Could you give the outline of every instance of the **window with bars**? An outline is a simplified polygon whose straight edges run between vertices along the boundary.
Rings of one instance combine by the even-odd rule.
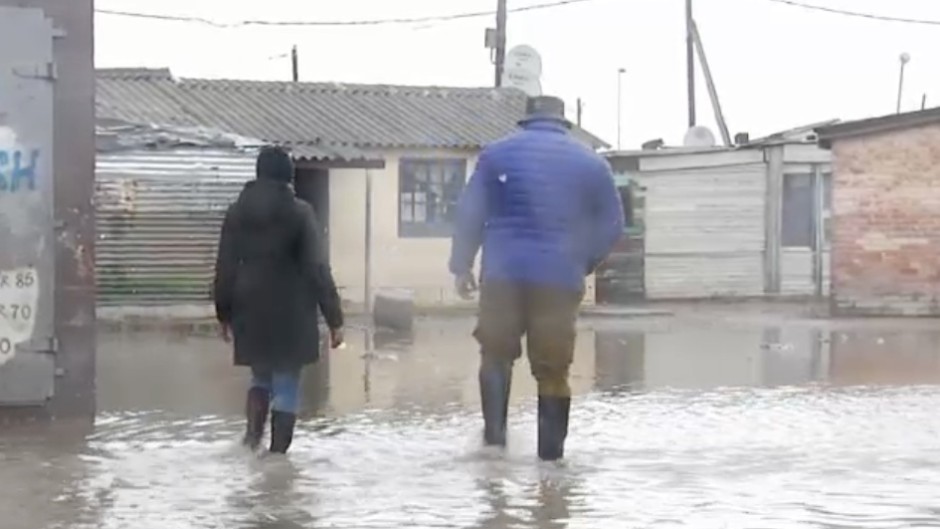
[[[399,163],[399,237],[451,237],[457,201],[466,181],[467,163],[465,159],[437,159],[416,158],[412,159],[401,159]]]

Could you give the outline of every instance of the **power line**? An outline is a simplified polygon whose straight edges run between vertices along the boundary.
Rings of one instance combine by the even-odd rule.
[[[400,24],[411,24],[441,22],[494,16],[497,11],[480,11],[445,15],[414,17],[360,20],[308,21],[246,20],[229,23],[224,23],[200,17],[155,14],[105,9],[95,9],[96,13],[114,16],[180,22],[199,23],[220,28],[232,28],[250,26],[369,26]],[[595,1],[597,0],[554,0],[556,1],[510,8],[506,11],[515,13],[540,10]]]
[[[124,17],[179,22],[198,23],[219,28],[232,28],[250,26],[368,26],[412,24],[442,22],[494,16],[497,11],[482,11],[432,16],[361,20],[306,21],[246,20],[229,23],[220,22],[200,17],[146,13],[106,9],[95,9],[95,13]],[[936,26],[940,25],[940,20],[909,18],[853,11],[806,3],[794,0],[766,0],[775,3],[833,14],[879,21]],[[539,10],[595,1],[596,0],[556,0],[556,1],[507,9],[510,12],[522,12]]]
[[[828,13],[880,21],[925,25],[940,26],[940,20],[923,19],[899,17],[852,11],[817,5],[808,4],[794,0],[768,0],[768,1],[791,6]]]

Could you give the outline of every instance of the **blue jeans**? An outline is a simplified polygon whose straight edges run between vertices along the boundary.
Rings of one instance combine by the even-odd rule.
[[[299,410],[300,390],[300,370],[273,370],[252,368],[251,387],[264,389],[271,395],[271,410],[276,411],[297,414]]]

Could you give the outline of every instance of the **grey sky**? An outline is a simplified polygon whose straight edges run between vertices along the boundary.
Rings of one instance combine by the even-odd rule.
[[[731,132],[749,131],[753,136],[824,119],[864,117],[894,112],[900,52],[905,51],[913,56],[906,73],[905,109],[919,108],[922,93],[928,93],[928,106],[940,103],[940,70],[930,67],[940,50],[940,26],[890,23],[817,12],[763,0],[696,0],[696,15]],[[290,79],[290,61],[285,55],[294,43],[299,47],[302,80],[379,83],[481,86],[492,83],[492,67],[483,44],[483,29],[495,23],[490,17],[438,23],[351,27],[258,27],[218,28],[207,25],[99,15],[96,19],[96,60],[98,66],[168,66],[180,77]],[[616,139],[616,69],[624,66],[623,146],[630,149],[647,139],[663,136],[670,144],[680,141],[686,125],[683,0],[596,0],[574,5],[509,15],[509,44],[531,44],[543,55],[543,91],[564,97],[572,114],[577,96],[585,101],[584,125],[613,144]],[[449,14],[494,9],[496,0],[268,0],[261,2],[222,0],[98,0],[96,8],[201,17],[225,23],[248,19],[283,20],[352,20]],[[940,20],[940,2],[928,0],[804,0],[811,4],[893,16]],[[698,100],[700,122],[716,130],[704,83],[700,76]],[[547,0],[509,0],[510,8],[543,3]]]

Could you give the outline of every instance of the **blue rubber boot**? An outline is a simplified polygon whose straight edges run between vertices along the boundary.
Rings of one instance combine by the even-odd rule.
[[[489,446],[505,446],[507,437],[508,404],[511,387],[512,365],[484,360],[481,364],[479,372],[479,380],[482,412],[484,420],[484,443]]]
[[[252,387],[248,392],[246,402],[246,416],[247,422],[245,435],[243,439],[243,445],[253,450],[257,450],[260,445],[264,432],[265,425],[268,416],[270,401],[270,395],[267,389],[256,387]]]
[[[285,454],[291,446],[296,422],[296,414],[274,410],[271,415],[271,433],[270,452],[274,454]]]
[[[560,397],[538,396],[538,452],[539,458],[545,461],[555,461],[563,458],[565,442],[567,436],[571,401],[570,397]]]

